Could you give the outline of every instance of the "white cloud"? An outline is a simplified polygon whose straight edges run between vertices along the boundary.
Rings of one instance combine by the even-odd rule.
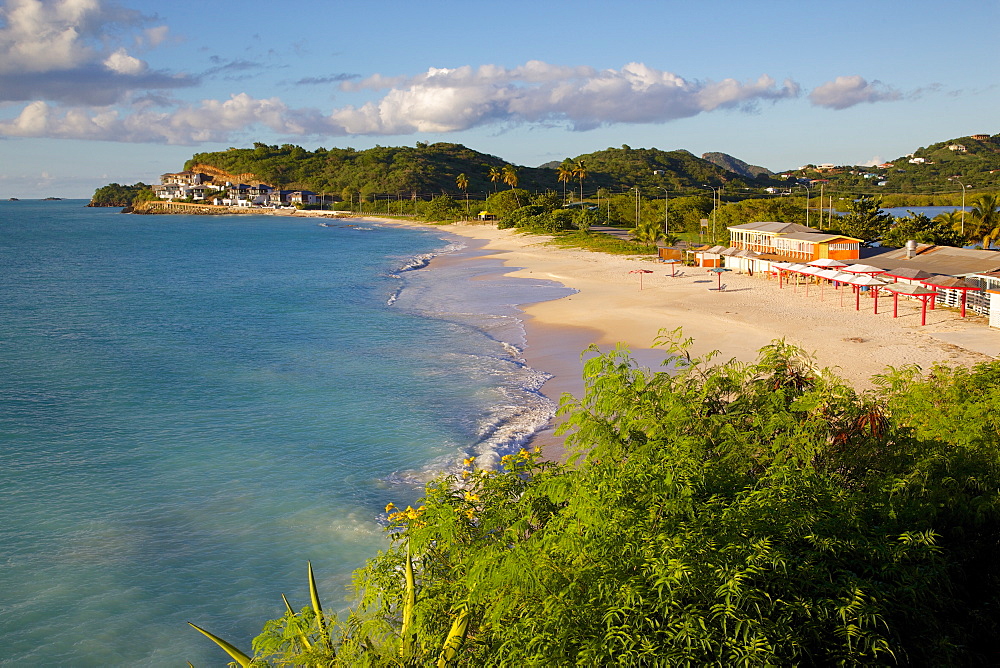
[[[150,20],[138,12],[95,0],[6,0],[0,7],[0,102],[41,100],[88,105],[110,104],[120,100],[130,91],[173,88],[194,84],[192,79],[149,70],[148,64],[128,52],[125,47],[116,43],[124,33],[137,31]],[[166,37],[165,28],[148,29],[137,38],[140,43],[154,44]]]
[[[560,66],[531,60],[524,65],[509,69],[493,65],[447,69],[430,68],[426,73],[410,78],[385,78],[378,74],[359,82],[346,82],[340,87],[347,91],[388,88],[388,92],[379,100],[359,107],[348,106],[334,112],[331,117],[351,134],[401,134],[456,131],[493,123],[565,122],[578,131],[618,123],[662,123],[721,108],[749,108],[758,103],[796,97],[799,93],[799,85],[787,80],[780,86],[767,74],[745,84],[729,78],[720,82],[692,82],[672,73],[632,62],[618,70]]]
[[[55,109],[44,101],[36,101],[26,106],[15,119],[0,122],[0,136],[19,137],[37,137],[187,145],[208,142],[226,141],[233,133],[260,126],[285,135],[299,135],[318,134],[325,129],[325,134],[338,134],[317,111],[290,109],[277,98],[259,100],[242,93],[224,101],[206,100],[195,106],[183,106],[167,113],[145,109],[124,115],[113,109],[93,110],[74,108],[66,110]]]
[[[839,110],[851,107],[858,104],[897,100],[902,98],[902,94],[898,91],[887,86],[876,80],[869,83],[862,76],[855,75],[851,76],[841,76],[814,89],[808,96],[813,105]]]
[[[379,98],[359,106],[343,106],[326,113],[314,108],[292,108],[277,98],[257,99],[243,93],[221,100],[208,99],[196,104],[174,102],[160,95],[136,97],[130,108],[115,108],[106,97],[63,108],[40,95],[14,118],[0,122],[0,136],[50,137],[178,144],[232,141],[241,134],[264,128],[283,136],[399,135],[455,132],[488,125],[559,124],[579,131],[615,124],[662,123],[719,110],[753,111],[763,105],[800,96],[800,86],[790,79],[780,83],[766,74],[750,80],[695,81],[639,63],[629,63],[619,69],[600,70],[582,66],[558,66],[534,60],[512,68],[490,65],[477,67],[431,68],[417,76],[388,78],[377,74],[360,81],[340,81],[342,91],[382,91]],[[869,83],[860,77],[841,77],[814,90],[810,95],[813,104],[838,108],[885,99],[896,99],[898,94],[876,82]],[[149,71],[145,63],[119,48],[104,55],[98,67],[111,75],[131,80],[150,79],[152,84],[165,75]]]
[[[120,48],[105,59],[103,63],[106,68],[119,74],[130,75],[136,75],[146,71],[147,67],[146,63],[132,56],[128,55],[124,48]]]

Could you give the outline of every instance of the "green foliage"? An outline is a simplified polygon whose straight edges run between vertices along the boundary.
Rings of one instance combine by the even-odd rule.
[[[356,573],[356,605],[346,620],[328,617],[329,632],[312,637],[308,658],[299,639],[303,629],[323,628],[289,612],[256,642],[257,661],[336,666],[485,666],[643,665],[754,666],[789,665],[993,665],[1000,612],[1000,451],[1000,362],[967,369],[933,368],[925,378],[915,366],[876,376],[879,392],[858,393],[780,340],[762,349],[752,365],[692,357],[678,332],[660,340],[667,352],[663,372],[638,368],[624,348],[594,353],[585,366],[586,394],[581,398],[564,397],[561,410],[573,458],[563,466],[523,450],[503,457],[500,469],[483,470],[470,458],[461,476],[445,476],[427,485],[424,505],[389,514],[393,546]]]
[[[870,245],[881,240],[889,231],[893,222],[892,216],[881,210],[881,199],[871,197],[861,197],[849,204],[848,213],[837,221],[836,225],[842,234],[859,239],[866,245]]]
[[[698,232],[700,228],[700,220],[708,217],[712,209],[712,197],[705,195],[697,195],[671,198],[669,202],[669,222],[671,231],[679,231]]]
[[[907,240],[915,240],[920,243],[962,247],[963,241],[958,229],[950,221],[940,220],[936,217],[933,221],[923,214],[916,214],[911,211],[908,216],[895,218],[891,228],[882,236],[881,245],[891,247],[903,247]]]
[[[981,236],[983,248],[988,248],[1000,238],[1000,198],[995,194],[983,194],[976,197],[972,203],[972,209],[967,213],[972,225],[967,231],[973,240]]]
[[[464,209],[463,205],[446,195],[433,198],[423,209],[421,216],[424,220],[435,222],[453,221],[462,217]]]
[[[776,197],[768,199],[748,199],[737,202],[727,203],[720,206],[717,214],[717,224],[720,229],[724,229],[730,226],[754,222],[773,221],[802,224],[806,224],[805,211],[805,200],[801,197]]]
[[[95,192],[88,206],[93,207],[128,207],[135,201],[155,200],[156,196],[148,186],[140,181],[132,185],[122,185],[114,183],[98,188]]]
[[[529,201],[531,195],[526,191],[513,188],[495,193],[489,196],[486,201],[486,207],[488,211],[499,219],[502,220],[509,216],[512,212],[521,207],[523,202]]]

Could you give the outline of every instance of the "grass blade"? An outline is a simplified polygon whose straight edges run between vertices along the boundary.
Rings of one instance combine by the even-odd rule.
[[[248,668],[251,664],[252,658],[247,655],[230,643],[188,621],[188,624],[209,638],[225,651],[238,663],[244,668]]]

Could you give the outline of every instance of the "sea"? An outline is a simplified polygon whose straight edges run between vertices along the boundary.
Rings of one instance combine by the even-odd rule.
[[[486,258],[475,243],[428,228],[409,228],[363,220],[329,220],[268,216],[138,216],[68,201],[0,201],[0,666],[222,666],[229,657],[185,623],[191,621],[247,650],[265,621],[283,615],[282,592],[297,609],[308,603],[307,560],[312,562],[326,609],[345,609],[353,571],[387,545],[384,506],[415,504],[428,480],[453,470],[470,454],[485,465],[522,446],[551,416],[555,405],[539,391],[548,374],[528,366],[521,357],[525,336],[518,305],[566,297],[570,290],[554,282],[507,278],[499,260]]]

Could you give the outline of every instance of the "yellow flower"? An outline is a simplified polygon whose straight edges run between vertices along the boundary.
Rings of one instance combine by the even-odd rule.
[[[473,466],[475,460],[475,456],[463,459],[463,465],[467,467]]]
[[[388,513],[395,509],[396,508],[394,504],[395,503],[390,502],[386,505],[385,510],[385,512]]]
[[[519,458],[525,458],[525,459],[529,457],[529,455],[528,451],[523,448],[519,450],[518,455]]]
[[[469,471],[463,471],[462,474],[462,478],[465,479],[469,478],[471,474]]]
[[[505,465],[509,464],[513,459],[513,456],[508,454],[501,457],[501,462]]]
[[[471,520],[475,518],[474,511],[471,509],[465,511],[465,514],[468,519]]]
[[[477,501],[480,499],[479,495],[466,491],[464,494],[466,500],[469,501]]]
[[[533,449],[534,453],[538,454],[542,452],[542,448],[539,446],[537,446]]]

